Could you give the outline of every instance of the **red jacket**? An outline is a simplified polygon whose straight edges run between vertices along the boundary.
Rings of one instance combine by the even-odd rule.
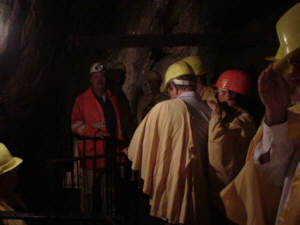
[[[91,88],[90,88],[84,92],[76,98],[73,108],[72,116],[71,121],[72,131],[80,136],[90,138],[94,138],[96,133],[100,130],[107,131],[105,122],[104,113],[102,108],[97,99],[92,92]],[[95,142],[96,144],[96,155],[103,155],[105,152],[106,144],[104,140],[96,140],[76,140],[80,156],[95,156]],[[116,97],[111,95],[112,94],[107,90],[107,95],[113,106],[117,123],[116,132],[118,140],[122,141],[123,139],[120,122],[119,110],[117,106],[117,101]],[[81,166],[88,169],[93,169],[94,161],[92,160],[81,161]],[[96,160],[96,168],[105,168],[105,159],[101,158]]]

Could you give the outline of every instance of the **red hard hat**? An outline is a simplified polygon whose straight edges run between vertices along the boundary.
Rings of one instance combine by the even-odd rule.
[[[251,94],[251,78],[244,72],[240,70],[225,70],[219,77],[215,85],[215,87],[226,89],[240,94],[250,96]]]

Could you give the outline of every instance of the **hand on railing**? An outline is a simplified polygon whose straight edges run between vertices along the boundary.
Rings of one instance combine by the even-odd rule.
[[[121,152],[124,153],[127,157],[128,155],[128,147],[124,148],[123,148]]]
[[[95,137],[98,138],[104,139],[110,137],[110,134],[108,132],[104,131],[100,131],[102,130],[99,131],[95,133]]]

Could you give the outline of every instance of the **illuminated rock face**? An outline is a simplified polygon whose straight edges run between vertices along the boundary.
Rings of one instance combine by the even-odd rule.
[[[130,101],[133,113],[135,110],[137,97],[143,90],[144,77],[149,70],[157,70],[162,76],[169,65],[187,55],[199,53],[199,47],[182,47],[158,49],[144,48],[102,49],[97,47],[81,48],[81,40],[85,38],[97,44],[97,37],[104,35],[128,35],[151,34],[161,35],[175,33],[196,33],[201,29],[199,17],[200,7],[196,1],[175,1],[171,5],[170,1],[158,1],[153,2],[147,1],[143,3],[134,4],[129,1],[121,1],[117,3],[97,3],[97,1],[75,1],[71,3],[62,3],[58,5],[50,2],[28,1],[22,5],[15,1],[10,34],[7,40],[7,47],[1,56],[1,72],[3,96],[7,96],[6,102],[2,104],[9,115],[9,120],[12,125],[7,125],[13,140],[19,136],[21,131],[20,127],[30,125],[25,135],[30,137],[34,135],[36,128],[41,136],[44,132],[51,136],[55,136],[50,130],[59,129],[58,133],[70,133],[67,123],[75,96],[88,87],[87,76],[89,65],[96,60],[103,60],[110,64],[120,61],[125,62],[127,69],[127,78],[124,86],[124,90]],[[59,143],[64,142],[60,137],[56,137],[54,149],[61,148]],[[52,123],[55,116],[61,124],[54,128]],[[54,150],[60,154],[70,147]],[[7,122],[7,117],[3,114],[2,118]]]
[[[206,1],[178,0],[174,1],[168,0],[142,1],[137,2],[129,1],[63,1],[58,4],[54,1],[16,1],[9,1],[7,9],[1,8],[5,19],[4,24],[10,24],[10,31],[7,38],[3,35],[2,53],[0,57],[0,103],[5,113],[1,113],[0,119],[12,125],[3,126],[0,130],[7,136],[7,129],[12,131],[10,136],[18,137],[19,128],[33,119],[37,127],[42,129],[51,140],[54,136],[58,146],[54,147],[60,155],[66,148],[61,149],[60,139],[63,144],[65,139],[53,135],[50,129],[58,129],[57,134],[70,135],[68,120],[75,96],[88,87],[87,74],[90,64],[98,59],[103,60],[110,64],[121,61],[125,63],[127,71],[127,78],[123,88],[130,102],[133,112],[135,112],[137,99],[140,94],[148,91],[143,79],[149,70],[155,70],[163,76],[166,69],[170,64],[186,56],[200,54],[206,58],[210,70],[209,79],[214,78],[223,70],[229,67],[246,67],[250,64],[256,65],[253,71],[260,70],[264,65],[262,57],[273,54],[276,50],[276,41],[274,25],[280,12],[278,5],[266,6],[261,3],[255,14],[245,11],[245,7],[252,8],[257,7],[253,1],[231,4],[224,0],[216,4],[212,1]],[[186,46],[159,48],[144,47],[140,48],[114,48],[112,43],[110,48],[100,48],[98,43],[106,37],[119,37],[123,35],[138,35],[147,34],[164,35],[182,33],[197,33],[204,32],[224,34],[228,31],[233,32],[247,32],[252,33],[254,38],[258,39],[256,34],[263,38],[268,37],[275,42],[273,46],[258,45],[250,46],[237,46],[233,43],[229,46]],[[25,133],[29,136],[35,132],[35,128],[26,128],[33,131]],[[45,129],[43,124],[50,122],[50,128]],[[84,47],[83,41],[90,43],[88,47]],[[59,121],[54,127],[52,121]]]

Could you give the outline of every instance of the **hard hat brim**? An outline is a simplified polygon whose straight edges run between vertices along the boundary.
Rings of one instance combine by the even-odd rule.
[[[279,60],[274,56],[269,56],[264,58],[266,61],[271,61],[271,62]]]
[[[2,175],[12,170],[21,164],[24,161],[20,158],[16,157],[12,157],[12,159],[8,162],[0,167],[0,175]]]

